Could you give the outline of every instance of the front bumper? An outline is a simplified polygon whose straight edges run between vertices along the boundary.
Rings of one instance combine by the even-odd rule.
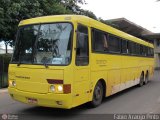
[[[32,103],[28,103],[28,98],[30,98],[37,99],[37,103],[36,104],[32,104],[35,105],[49,107],[59,108],[63,108],[68,109],[72,108],[72,95],[70,94],[61,94],[49,93],[45,94],[33,93],[19,90],[15,88],[9,87],[8,90],[10,94],[13,99],[27,104],[31,104]],[[57,103],[60,101],[61,103],[61,105]]]

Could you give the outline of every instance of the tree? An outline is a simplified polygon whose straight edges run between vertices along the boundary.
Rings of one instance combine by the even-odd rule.
[[[64,3],[63,5],[62,2],[59,0],[38,0],[40,4],[40,8],[43,12],[41,13],[44,15],[51,15],[64,14],[68,14],[72,13],[72,11],[64,7]]]
[[[0,19],[1,17],[0,22],[0,41],[4,41],[5,42],[5,46],[6,46],[8,45],[11,40],[12,36],[14,36],[13,30],[13,26],[11,26],[12,20],[9,15],[10,15],[9,12],[8,7],[9,9],[10,1],[8,0],[1,0],[0,3]],[[7,47],[6,48],[6,54],[7,52]]]
[[[97,19],[96,15],[92,12],[87,10],[80,9],[80,13],[79,14],[87,16],[96,20],[97,20]]]
[[[81,10],[79,6],[77,5],[80,4],[86,4],[86,1],[84,0],[61,0],[61,3],[64,5],[65,9],[71,10],[73,13],[78,14],[82,11]]]
[[[5,45],[12,44],[15,38],[15,36],[17,29],[18,23],[22,20],[30,18],[35,17],[46,15],[66,14],[73,12],[69,8],[65,8],[63,4],[58,0],[0,0],[0,37],[0,41],[2,41],[2,39],[5,43]],[[74,0],[73,0],[75,4],[73,5],[76,5],[76,1]],[[6,51],[7,53],[7,50]]]
[[[15,39],[15,35],[18,27],[17,27],[19,22],[22,20],[30,18],[42,16],[47,15],[66,14],[72,14],[72,13],[76,14],[85,15],[90,17],[94,19],[98,19],[97,18],[93,12],[86,10],[80,9],[79,5],[77,4],[86,4],[86,1],[84,0],[0,0],[0,41],[5,41],[6,51],[7,54],[7,45],[13,45],[13,43]]]
[[[15,33],[16,35],[17,27],[17,26],[20,20],[34,16],[42,15],[39,9],[38,10],[39,6],[38,2],[35,1],[37,0],[32,0],[35,2],[33,3],[26,0],[1,0],[0,2],[1,18],[0,35],[0,39],[4,41],[5,42],[6,50],[6,54],[7,52],[7,45],[12,43],[11,42],[14,40]]]

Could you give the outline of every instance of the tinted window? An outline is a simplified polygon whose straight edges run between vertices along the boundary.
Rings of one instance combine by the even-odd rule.
[[[122,53],[128,53],[127,46],[127,41],[126,40],[122,40]]]
[[[93,40],[92,46],[92,50],[95,51],[102,52],[107,51],[109,53],[121,53],[134,55],[143,56],[154,56],[153,49],[148,47],[132,41],[126,39],[126,40],[117,36],[113,35],[109,33],[104,32],[99,30],[94,30],[96,29],[92,30],[92,42]]]
[[[144,55],[147,56],[147,53],[148,51],[146,46],[143,46]]]
[[[121,39],[115,36],[111,35],[109,35],[109,42],[108,40],[109,51],[114,52],[120,52],[121,50]]]
[[[135,46],[136,51],[136,55],[140,55],[140,45],[136,43],[136,48]]]
[[[100,31],[94,30],[92,31],[93,45],[93,50],[96,51],[102,52],[107,51],[108,51],[108,38],[107,34],[104,33]]]
[[[134,54],[135,56],[136,52],[136,47],[135,49],[136,45],[136,44],[132,42],[131,43],[131,54]]]
[[[39,25],[28,25],[30,26],[26,26],[19,29],[18,34],[17,41],[15,49],[12,60],[12,62],[21,63],[32,63],[33,61],[33,52],[35,49],[35,43],[38,33]]]
[[[142,45],[140,45],[140,55],[144,56],[145,54],[144,50]]]
[[[127,42],[128,53],[130,53],[131,55],[132,51],[132,42],[128,41]]]
[[[88,36],[88,28],[82,25],[79,25],[77,31],[77,42],[76,46],[77,44],[76,55],[76,65],[79,65],[77,66],[82,65],[82,66],[84,65],[88,65],[89,61],[89,51]]]

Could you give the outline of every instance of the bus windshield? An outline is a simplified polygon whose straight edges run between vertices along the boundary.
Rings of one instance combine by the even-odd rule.
[[[24,64],[39,64],[58,65],[67,65],[70,63],[71,57],[71,50],[72,30],[72,25],[69,23],[54,23],[50,24],[46,24],[32,25],[24,26],[19,28],[17,36],[17,40],[14,52],[11,63]]]

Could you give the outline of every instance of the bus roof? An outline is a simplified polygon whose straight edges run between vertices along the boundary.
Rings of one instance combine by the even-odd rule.
[[[29,19],[23,20],[19,23],[19,27],[20,26],[31,24],[44,23],[56,22],[60,22],[63,21],[64,22],[77,21],[79,19],[88,20],[88,22],[90,18],[85,16],[79,15],[52,15],[50,16],[45,16],[33,18]]]
[[[99,29],[100,30],[105,31],[114,35],[118,36],[122,38],[136,42],[140,44],[142,44],[146,46],[152,47],[153,49],[153,44],[147,42],[139,38],[133,36],[129,34],[119,30],[110,26],[93,19],[86,16],[80,15],[53,15],[49,16],[46,16],[33,18],[24,20],[19,23],[19,26],[27,25],[32,24],[44,23],[57,22],[67,22],[76,21],[86,25],[90,27]]]

